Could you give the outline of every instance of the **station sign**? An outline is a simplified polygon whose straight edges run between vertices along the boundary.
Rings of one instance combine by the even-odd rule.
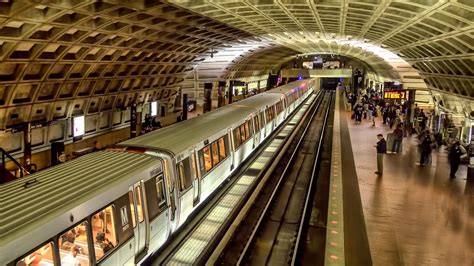
[[[384,94],[384,99],[406,99],[406,91],[385,91]]]

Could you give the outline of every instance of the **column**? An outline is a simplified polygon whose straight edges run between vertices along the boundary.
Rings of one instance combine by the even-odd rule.
[[[137,104],[135,103],[134,102],[131,106],[130,113],[131,111],[130,118],[130,138],[133,138],[137,136],[137,124],[138,120],[137,113]]]
[[[232,102],[233,93],[234,81],[232,80],[231,79],[229,83],[228,98],[228,103],[231,104]]]
[[[27,171],[31,172],[31,140],[32,136],[31,131],[31,123],[27,122],[26,122],[23,129],[24,135],[23,133],[24,139],[24,146],[23,163]]]
[[[183,110],[182,120],[187,120],[188,116],[188,96],[187,94],[183,94],[183,101],[182,106],[183,106],[182,110]]]
[[[204,83],[204,108],[203,113],[211,111],[212,107],[212,97],[211,99],[212,93],[212,83],[208,82],[210,83]]]

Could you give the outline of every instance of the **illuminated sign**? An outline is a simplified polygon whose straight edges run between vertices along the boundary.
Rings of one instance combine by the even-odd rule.
[[[405,99],[406,93],[405,91],[387,91],[385,92],[384,93],[384,98],[387,99]]]
[[[151,103],[151,116],[156,116],[157,114],[158,109],[158,105],[156,101],[152,102]]]
[[[73,117],[73,137],[78,137],[84,135],[85,131],[85,117],[83,116],[75,116],[77,117]]]

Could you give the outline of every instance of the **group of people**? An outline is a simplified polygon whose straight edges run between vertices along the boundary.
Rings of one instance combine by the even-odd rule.
[[[352,109],[352,119],[354,119],[356,124],[361,124],[364,119],[369,121],[375,126],[375,118],[381,115],[382,119],[382,124],[389,125],[390,129],[394,128],[387,141],[381,133],[377,135],[378,141],[375,146],[377,151],[377,175],[383,175],[383,162],[384,154],[396,154],[400,153],[404,137],[417,133],[419,141],[419,152],[420,158],[417,165],[423,166],[431,164],[432,160],[432,151],[444,144],[441,132],[432,133],[429,129],[428,124],[428,116],[415,103],[414,114],[415,123],[411,123],[407,115],[409,106],[407,101],[402,104],[391,104],[386,102],[375,92],[370,90],[367,94],[360,96],[346,92],[347,99]],[[467,151],[459,141],[455,141],[448,146],[448,157],[450,165],[450,177],[455,178],[462,158]]]

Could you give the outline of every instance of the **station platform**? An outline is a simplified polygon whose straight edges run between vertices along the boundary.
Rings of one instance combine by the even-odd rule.
[[[384,176],[378,176],[374,173],[377,169],[376,162],[376,135],[380,133],[386,136],[393,131],[378,118],[374,128],[370,120],[363,120],[361,124],[355,124],[350,112],[345,111],[341,102],[340,113],[342,166],[344,205],[345,261],[349,265],[474,265],[474,183],[466,180],[467,167],[463,164],[457,172],[457,178],[450,180],[446,147],[442,146],[439,150],[432,150],[432,165],[419,166],[418,140],[415,135],[403,139],[402,154],[386,154],[384,160]]]

